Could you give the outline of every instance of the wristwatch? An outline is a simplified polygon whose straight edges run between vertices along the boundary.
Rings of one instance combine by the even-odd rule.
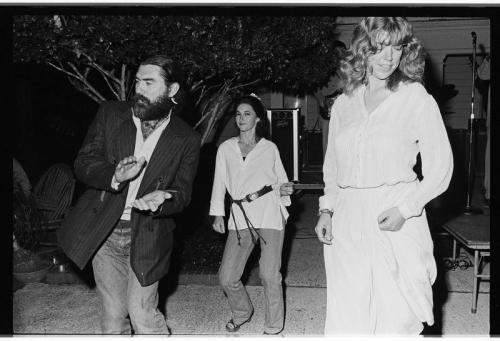
[[[328,213],[330,216],[331,218],[333,214],[333,211],[329,209],[320,209],[318,213],[318,217],[319,216],[323,213]]]

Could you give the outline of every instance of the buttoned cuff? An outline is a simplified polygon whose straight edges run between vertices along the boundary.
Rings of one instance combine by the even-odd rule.
[[[210,216],[223,216],[225,215],[224,204],[225,203],[211,202],[209,213]]]
[[[283,183],[277,183],[271,185],[273,189],[273,191],[282,205],[286,206],[290,206],[291,205],[291,201],[290,196],[281,196],[280,188]]]
[[[325,210],[323,209],[329,210],[333,212],[334,210],[333,205],[331,205],[327,197],[324,195],[319,198],[319,210]]]
[[[422,214],[422,209],[419,209],[415,207],[412,207],[415,205],[410,205],[410,203],[406,202],[405,202],[401,204],[397,206],[397,207],[401,214],[405,219],[408,219],[412,217],[418,216]]]

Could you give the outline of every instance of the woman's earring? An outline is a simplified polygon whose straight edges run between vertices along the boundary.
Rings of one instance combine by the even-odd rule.
[[[170,98],[173,103],[177,105],[178,104],[175,100],[174,97],[170,97]]]

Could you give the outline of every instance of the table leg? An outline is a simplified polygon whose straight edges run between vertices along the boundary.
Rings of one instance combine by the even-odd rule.
[[[472,296],[473,294],[472,300],[472,304],[471,313],[476,313],[477,309],[477,305],[478,287],[478,262],[479,252],[478,250],[474,250],[474,262],[473,273],[474,271],[473,278],[473,289]]]

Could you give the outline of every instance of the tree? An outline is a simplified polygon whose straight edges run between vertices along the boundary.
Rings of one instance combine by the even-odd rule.
[[[30,62],[46,63],[56,70],[66,74],[70,83],[98,103],[109,99],[126,100],[133,90],[134,72],[141,60],[150,55],[165,53],[178,60],[186,72],[188,89],[199,114],[195,128],[202,132],[202,144],[209,141],[214,128],[231,101],[232,97],[251,86],[267,86],[273,89],[296,93],[310,92],[326,83],[330,75],[335,69],[337,60],[332,45],[335,40],[335,21],[333,17],[249,16],[202,16],[102,15],[55,15],[24,15],[14,17],[13,34],[13,53],[15,62]]]

